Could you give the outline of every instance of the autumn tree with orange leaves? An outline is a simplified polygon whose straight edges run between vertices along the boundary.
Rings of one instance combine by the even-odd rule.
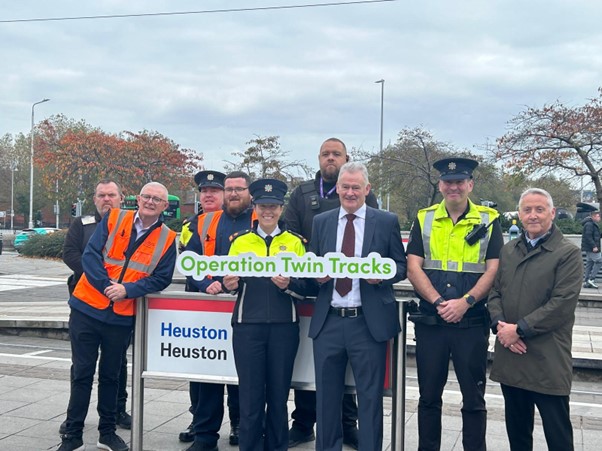
[[[499,139],[497,148],[492,152],[495,159],[504,162],[507,169],[527,176],[534,175],[552,175],[562,178],[590,177],[596,189],[598,201],[602,203],[602,184],[601,180],[602,164],[602,88],[598,88],[598,97],[589,100],[585,105],[571,108],[558,101],[550,105],[545,105],[541,108],[528,108],[509,121],[509,131]]]
[[[37,125],[35,163],[45,187],[49,192],[53,192],[57,179],[60,186],[60,199],[66,202],[71,202],[78,197],[89,199],[98,180],[105,178],[113,179],[120,183],[126,194],[136,194],[145,183],[155,181],[165,184],[170,192],[189,188],[191,178],[201,167],[202,156],[190,149],[183,149],[170,139],[155,131],[144,131],[137,133],[126,131],[119,134],[111,134],[90,126],[83,121],[77,122],[67,119],[63,116],[54,116]]]

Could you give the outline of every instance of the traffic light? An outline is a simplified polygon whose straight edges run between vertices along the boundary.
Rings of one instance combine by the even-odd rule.
[[[72,204],[71,207],[71,216],[73,217],[77,217],[81,216],[82,212],[82,203],[79,199],[77,202]]]
[[[71,206],[71,216],[73,217],[77,217],[78,204],[77,203],[73,203]]]
[[[195,204],[195,210],[194,210],[196,214],[199,214],[203,212],[202,207],[200,201],[197,201]]]

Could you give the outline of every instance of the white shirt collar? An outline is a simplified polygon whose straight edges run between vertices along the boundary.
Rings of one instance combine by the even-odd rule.
[[[356,215],[355,216],[365,220],[367,208],[367,207],[365,203],[354,213]],[[341,206],[339,210],[339,220],[343,219],[349,213]]]
[[[265,239],[268,235],[266,232],[262,230],[260,226],[258,224],[257,228],[257,232],[261,237]],[[281,233],[281,230],[278,225],[277,225],[273,232],[270,234],[269,235],[271,235],[273,237]]]

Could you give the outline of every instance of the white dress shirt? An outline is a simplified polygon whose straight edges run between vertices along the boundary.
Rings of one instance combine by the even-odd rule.
[[[362,306],[360,292],[360,279],[352,279],[352,289],[347,295],[342,296],[333,288],[332,307],[357,307]],[[366,203],[354,213],[356,217],[353,222],[355,233],[355,242],[354,257],[361,257],[365,227],[366,211]],[[341,206],[339,210],[336,245],[336,252],[341,252],[344,231],[347,223],[346,212]],[[335,280],[335,288],[336,286],[336,278]]]

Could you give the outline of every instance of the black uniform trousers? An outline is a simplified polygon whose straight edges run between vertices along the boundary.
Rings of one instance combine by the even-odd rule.
[[[233,347],[236,367],[239,380],[240,414],[239,447],[241,451],[284,451],[288,449],[288,416],[287,405],[295,359],[299,344],[299,323],[279,323],[233,324]]]
[[[363,315],[353,318],[347,318],[329,314],[319,334],[313,341],[317,402],[317,426],[316,451],[340,451],[343,445],[342,416],[341,404],[345,387],[345,375],[348,361],[351,366],[355,381],[358,403],[359,425],[359,450],[382,450],[383,430],[383,396],[385,375],[387,342],[376,342],[372,336]]]
[[[67,411],[66,434],[81,438],[90,402],[93,380],[100,351],[98,386],[98,398],[97,409],[99,416],[99,422],[98,429],[101,435],[115,431],[116,427],[117,401],[118,383],[123,354],[129,345],[132,332],[132,326],[121,326],[104,323],[71,308],[69,323],[69,332],[72,352],[71,383],[71,392]]]
[[[193,383],[198,386],[197,395],[197,403],[193,407],[193,430],[196,442],[215,446],[219,438],[219,431],[223,422],[224,410],[224,385],[227,389],[228,393],[228,407],[231,423],[236,424],[239,420],[239,388],[235,385],[230,385],[207,383]]]
[[[562,396],[548,395],[501,384],[501,388],[504,396],[506,429],[512,451],[528,451],[533,450],[534,406],[537,406],[542,422],[547,445],[550,451],[570,451],[574,450],[573,439],[573,429],[570,419],[569,396]]]
[[[117,402],[117,414],[126,412],[126,407],[128,395],[127,390],[127,350],[129,347],[129,342],[128,345],[124,350],[122,357],[122,362],[119,376]],[[72,295],[79,278],[75,278],[73,274],[68,279],[68,286],[69,294]],[[73,367],[71,370],[71,380],[73,377]],[[89,236],[86,241],[89,239]]]
[[[472,327],[463,327],[451,325],[427,325],[417,322],[415,326],[417,371],[420,395],[418,409],[419,450],[439,450],[441,445],[441,431],[442,395],[448,376],[450,355],[462,395],[462,442],[465,450],[469,451],[486,450],[486,442],[485,438],[487,414],[485,401],[486,371],[489,330],[487,325]]]

